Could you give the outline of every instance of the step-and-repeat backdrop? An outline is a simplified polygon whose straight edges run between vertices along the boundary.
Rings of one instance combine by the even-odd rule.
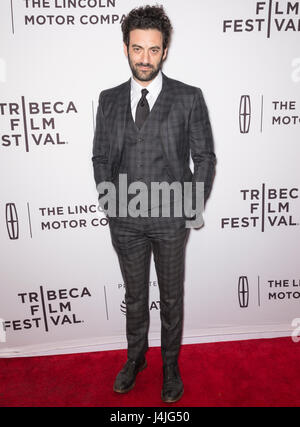
[[[97,208],[97,193],[93,177],[91,158],[97,101],[100,91],[128,80],[130,72],[123,50],[120,25],[126,13],[143,2],[135,0],[2,0],[0,6],[0,169],[1,173],[0,212],[1,283],[0,292],[0,356],[10,356],[103,350],[126,348],[124,286],[105,217]],[[174,34],[164,70],[166,75],[202,89],[208,108],[213,129],[217,164],[214,186],[206,207],[203,228],[191,231],[186,254],[184,343],[297,335],[300,322],[300,271],[299,263],[300,181],[300,1],[215,0],[161,0],[174,26]],[[151,323],[150,345],[160,345],[160,304],[157,278],[152,258],[149,282]]]

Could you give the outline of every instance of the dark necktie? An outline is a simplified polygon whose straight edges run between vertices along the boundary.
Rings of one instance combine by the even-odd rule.
[[[147,94],[149,93],[147,89],[143,89],[141,90],[142,96],[137,106],[136,113],[135,122],[137,127],[140,129],[147,118],[150,112],[150,110],[148,102],[146,98]]]

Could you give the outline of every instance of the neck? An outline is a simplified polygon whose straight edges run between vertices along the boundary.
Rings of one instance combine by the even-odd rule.
[[[133,80],[143,87],[145,88],[146,87],[150,85],[153,81],[157,79],[160,74],[162,73],[161,69],[159,69],[159,70],[153,79],[149,80],[150,81],[145,81],[138,79],[139,78],[135,76],[137,75],[132,74],[132,76]]]
[[[146,87],[155,79],[153,79],[150,81],[142,81],[138,79],[133,75],[133,79],[142,86],[145,87]]]

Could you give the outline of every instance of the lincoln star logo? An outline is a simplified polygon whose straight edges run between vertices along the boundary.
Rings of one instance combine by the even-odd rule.
[[[239,121],[240,131],[242,134],[249,133],[251,118],[251,107],[250,96],[248,95],[242,95],[241,98],[240,102],[239,115]]]
[[[241,308],[247,308],[249,303],[249,287],[248,280],[247,276],[240,276],[238,286],[238,292],[239,304]]]
[[[11,240],[15,240],[19,238],[19,224],[17,212],[16,207],[14,203],[7,203],[6,206],[6,221],[7,229],[9,237]]]

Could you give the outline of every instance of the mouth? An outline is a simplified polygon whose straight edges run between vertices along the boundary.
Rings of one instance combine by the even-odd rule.
[[[148,71],[152,69],[152,67],[146,66],[138,66],[139,69],[143,71]]]

